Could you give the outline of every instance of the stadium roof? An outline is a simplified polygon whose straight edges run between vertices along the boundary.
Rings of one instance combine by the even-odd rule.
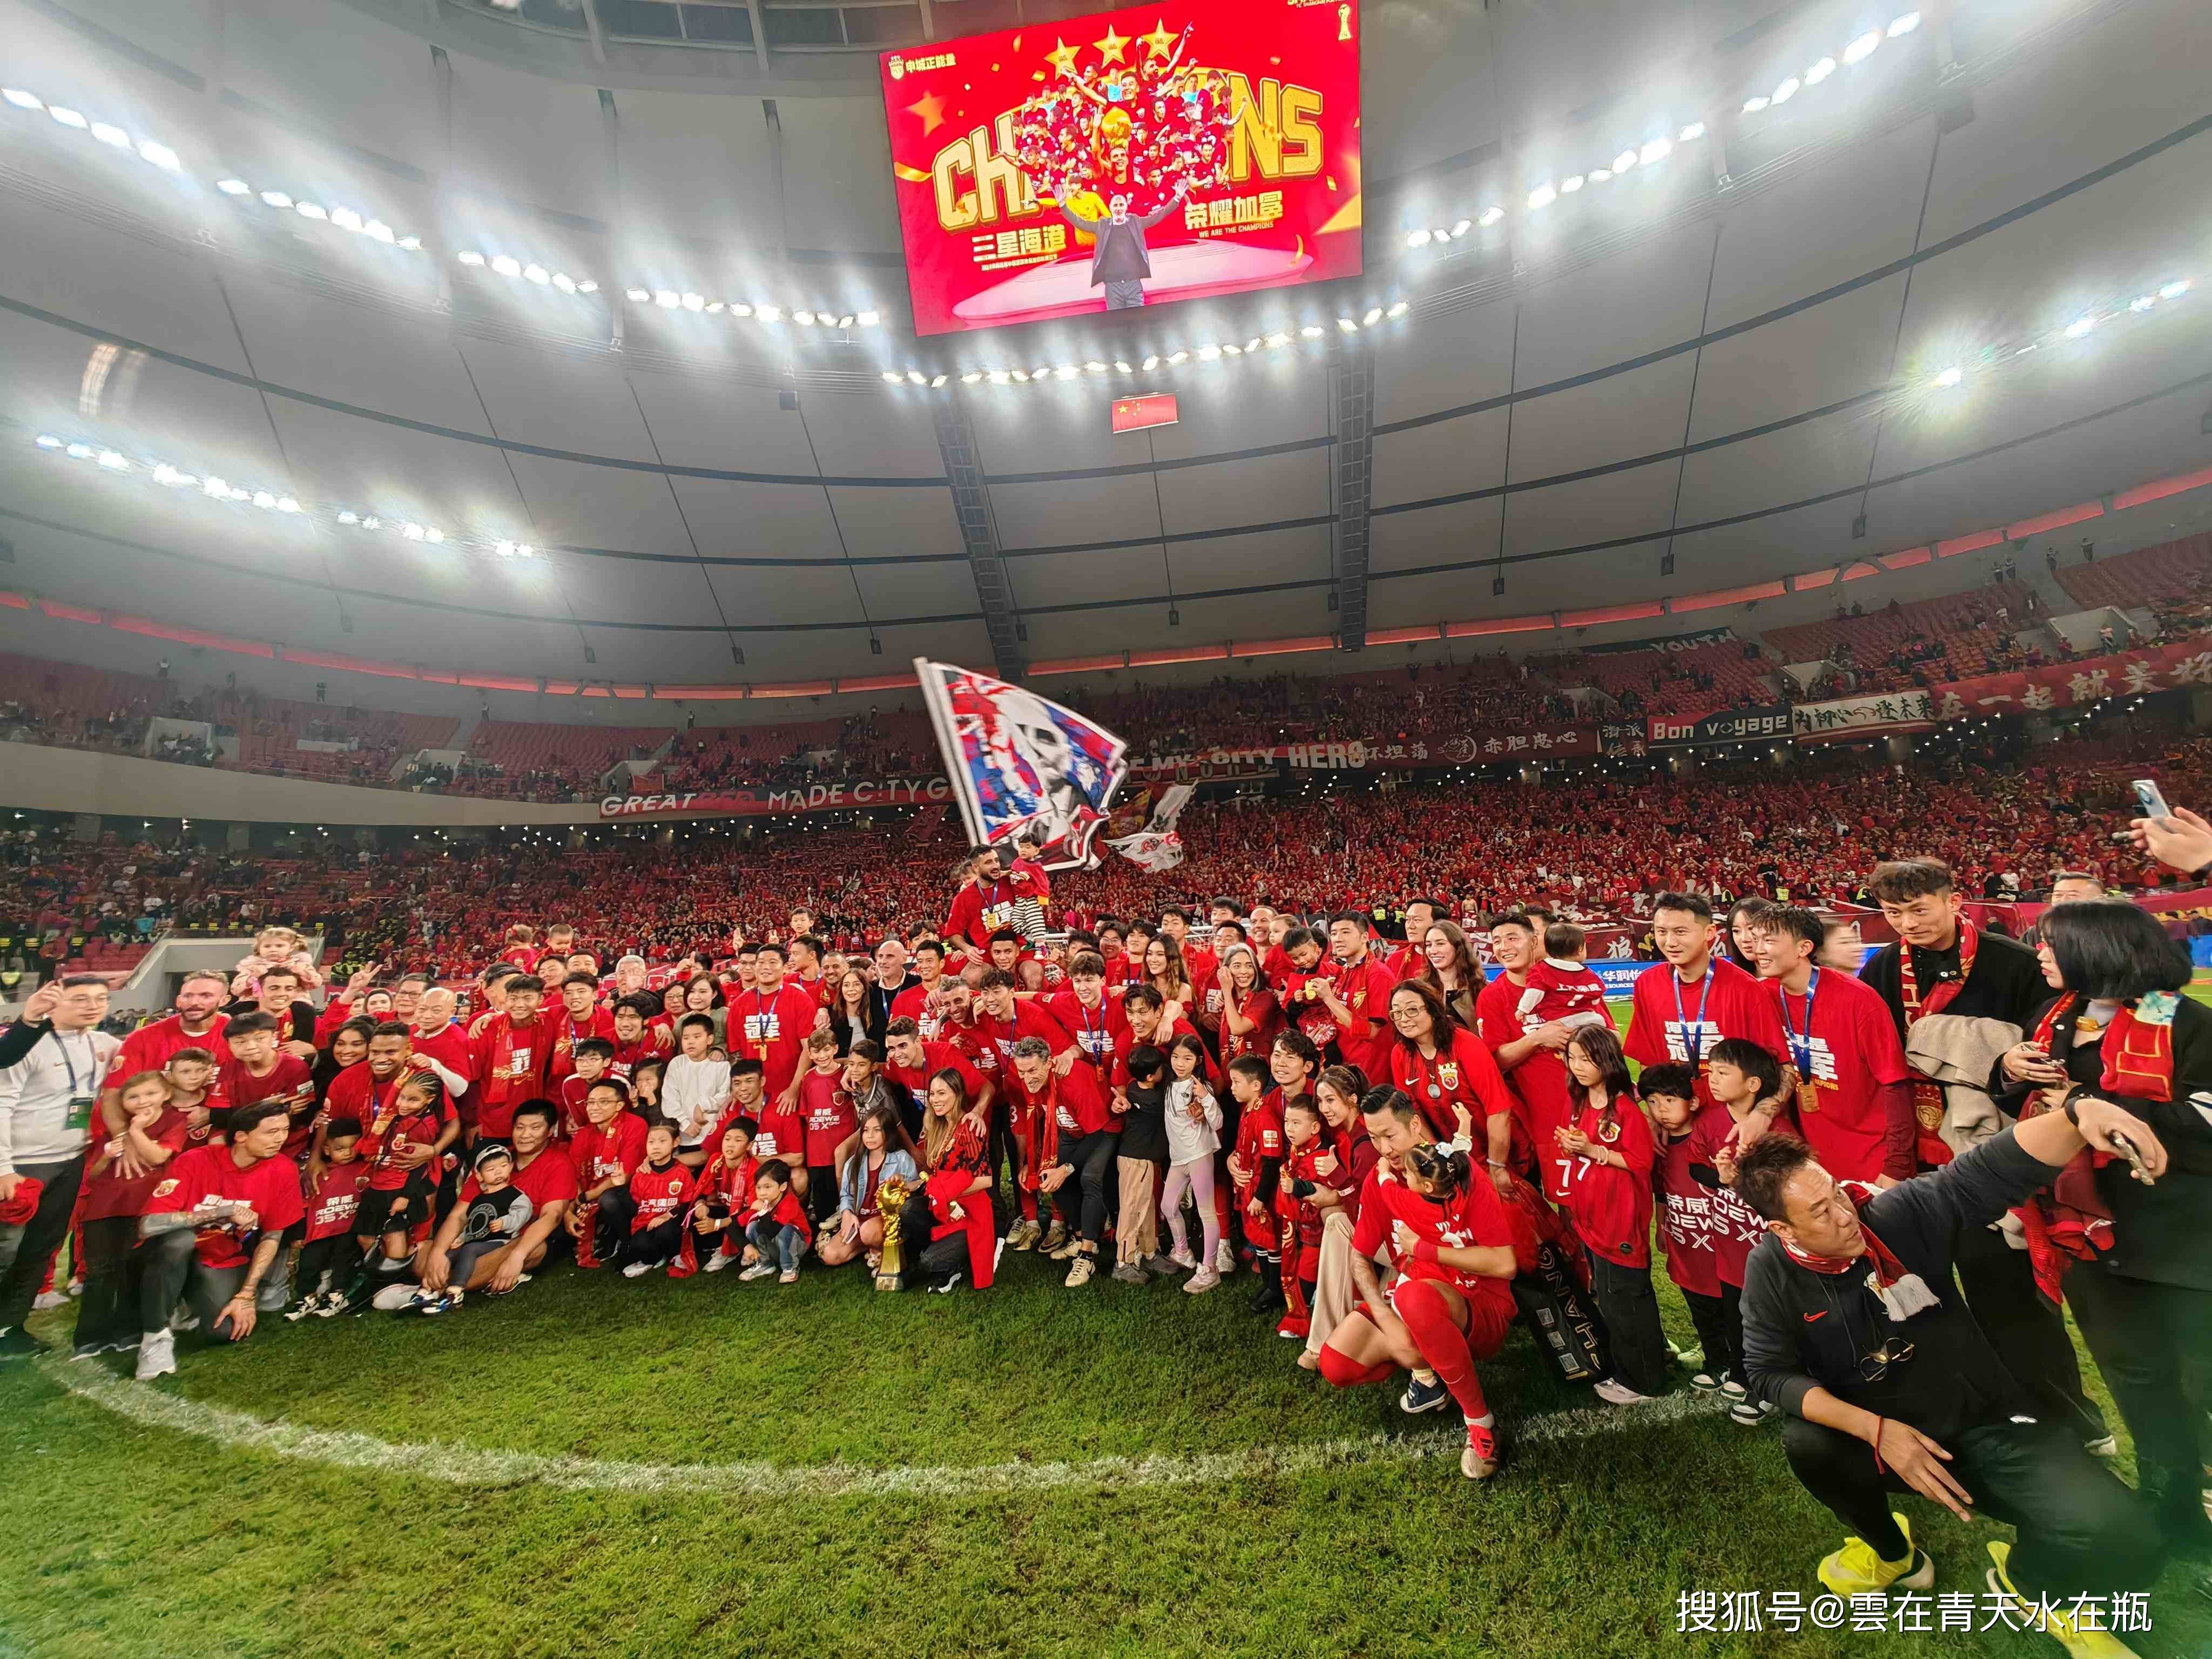
[[[0,534],[14,545],[0,586],[320,653],[514,677],[677,684],[811,683],[896,674],[913,655],[1037,663],[1251,641],[1325,644],[1363,595],[1342,542],[1370,460],[1365,628],[1378,642],[1418,629],[1568,613],[1595,639],[1680,631],[1741,612],[1658,606],[2011,525],[2203,465],[2212,255],[2199,182],[2212,147],[2212,9],[2139,3],[1789,4],[1370,4],[1364,17],[1366,276],[1354,283],[925,341],[910,328],[872,56],[799,38],[930,27],[938,39],[1014,21],[1014,6],[945,0],[891,21],[778,21],[792,49],[733,50],[694,19],[694,45],[626,42],[677,8],[606,0],[569,12],[287,0],[1,0]],[[92,657],[89,633],[0,609],[0,647]],[[1139,389],[1180,393],[1179,425],[1110,437],[1110,396]],[[983,516],[964,540],[946,461],[971,436]],[[1834,604],[1822,592],[1774,599],[1759,622],[1798,620]],[[1340,392],[1372,358],[1371,434]],[[1370,651],[1286,659],[1298,668],[1388,666]],[[985,613],[1000,569],[1007,609],[996,652]]]

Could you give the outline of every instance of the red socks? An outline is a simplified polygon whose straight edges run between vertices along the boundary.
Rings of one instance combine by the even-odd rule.
[[[1391,1376],[1397,1367],[1387,1361],[1364,1367],[1332,1346],[1323,1346],[1319,1355],[1319,1370],[1322,1376],[1334,1387],[1343,1389],[1380,1382]]]
[[[1470,1421],[1483,1418],[1489,1411],[1465,1334],[1457,1327],[1436,1287],[1425,1280],[1406,1280],[1395,1285],[1391,1301],[1421,1352]]]

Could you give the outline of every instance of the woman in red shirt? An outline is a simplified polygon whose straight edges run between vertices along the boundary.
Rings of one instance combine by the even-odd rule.
[[[1282,1011],[1261,969],[1257,955],[1249,945],[1237,945],[1226,952],[1218,970],[1222,995],[1219,1058],[1224,1066],[1242,1054],[1266,1055],[1285,1024]]]
[[[1555,1132],[1559,1146],[1569,1159],[1565,1168],[1565,1207],[1590,1259],[1593,1290],[1607,1326],[1618,1380],[1610,1392],[1601,1382],[1598,1391],[1614,1404],[1638,1404],[1666,1390],[1669,1356],[1650,1279],[1655,1145],[1639,1104],[1617,1036],[1608,1025],[1580,1027],[1570,1039],[1564,1055],[1570,1075],[1571,1122]]]
[[[1391,1049],[1391,1082],[1411,1097],[1440,1141],[1459,1134],[1459,1110],[1463,1108],[1482,1129],[1483,1147],[1492,1183],[1501,1190],[1512,1153],[1512,1100],[1492,1054],[1476,1035],[1453,1017],[1438,991],[1422,980],[1401,981],[1390,994],[1389,1018],[1396,1040]]]

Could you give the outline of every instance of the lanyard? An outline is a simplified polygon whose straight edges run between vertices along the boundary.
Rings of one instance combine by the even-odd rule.
[[[1694,1067],[1702,1065],[1702,1047],[1706,1004],[1716,973],[1710,961],[1701,980],[1695,1024],[1691,1023],[1685,1014],[1679,969],[1670,974],[1677,1012],[1677,1024],[1682,1031],[1689,1063]]]
[[[1801,1079],[1809,1082],[1813,1077],[1811,1018],[1820,972],[1816,967],[1811,972],[1805,997],[1805,1030],[1802,1039],[1790,1024],[1788,992],[1778,983],[1786,1036]]]
[[[1107,1024],[1106,1005],[1103,995],[1097,1010],[1099,1022],[1094,1028],[1090,1018],[1091,1011],[1083,1004],[1079,996],[1075,997],[1084,1046],[1086,1054],[1096,1060],[1101,1049],[1110,1046],[1105,1041]]]
[[[85,1092],[77,1083],[76,1070],[66,1043],[60,1032],[52,1032],[63,1059],[69,1079],[69,1091],[72,1099],[79,1097]],[[89,1080],[98,1081],[99,1065],[96,1049],[88,1033],[86,1037],[88,1049],[88,1075]]]

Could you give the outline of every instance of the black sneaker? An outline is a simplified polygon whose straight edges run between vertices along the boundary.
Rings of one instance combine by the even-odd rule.
[[[948,1294],[956,1289],[963,1280],[963,1275],[957,1272],[950,1274],[943,1279],[928,1286],[929,1292],[936,1294]]]
[[[0,1332],[0,1363],[40,1357],[50,1352],[50,1346],[19,1326]]]
[[[1418,1414],[1441,1408],[1450,1401],[1449,1389],[1439,1380],[1425,1384],[1417,1378],[1409,1377],[1407,1389],[1400,1401],[1401,1410],[1408,1413]]]

